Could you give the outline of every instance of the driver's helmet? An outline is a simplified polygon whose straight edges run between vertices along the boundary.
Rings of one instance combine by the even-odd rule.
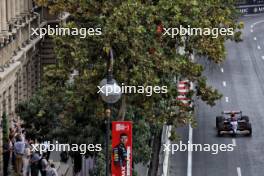
[[[231,112],[231,116],[230,114],[231,118],[231,121],[236,121],[237,119],[234,112]]]

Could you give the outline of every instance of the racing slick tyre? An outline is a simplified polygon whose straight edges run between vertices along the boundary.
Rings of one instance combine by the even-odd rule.
[[[224,135],[220,132],[222,132],[219,128],[217,131],[217,136],[220,137]]]
[[[223,120],[223,117],[221,116],[217,116],[216,119],[216,128],[219,128],[219,122],[220,124]]]
[[[249,122],[249,117],[247,116],[242,116],[241,119],[247,121],[245,122]]]
[[[248,123],[247,126],[248,133],[247,136],[252,136],[252,127],[251,123]]]

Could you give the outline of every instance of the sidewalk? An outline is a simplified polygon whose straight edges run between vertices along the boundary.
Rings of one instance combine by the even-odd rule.
[[[136,164],[135,167],[135,169],[139,176],[147,176],[148,172],[148,167],[143,165],[144,164]]]
[[[67,163],[60,162],[57,158],[54,160],[52,160],[55,158],[53,157],[55,156],[51,157],[52,159],[49,159],[49,162],[54,164],[59,176],[72,176],[73,171],[72,168],[72,162],[70,158],[69,159]],[[16,174],[13,167],[12,163],[10,161],[9,168],[9,176],[16,176]],[[39,171],[39,176],[41,176],[40,172]]]
[[[60,152],[51,152],[50,156],[49,161],[50,162],[55,164],[55,169],[56,167],[59,176],[72,176],[72,161],[70,157],[69,158],[67,162],[68,163],[61,162],[60,159]]]

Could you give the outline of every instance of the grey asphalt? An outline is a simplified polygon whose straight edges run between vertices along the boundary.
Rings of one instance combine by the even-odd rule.
[[[228,41],[226,44],[227,56],[225,63],[219,65],[212,63],[203,61],[206,66],[205,74],[208,78],[209,84],[218,89],[223,94],[223,98],[213,107],[208,106],[199,100],[198,105],[198,113],[197,117],[198,127],[193,130],[193,143],[198,144],[232,144],[235,140],[236,146],[233,152],[220,152],[214,155],[209,152],[193,152],[192,169],[192,176],[240,176],[236,169],[241,168],[241,176],[263,176],[264,160],[264,83],[264,22],[257,24],[251,33],[251,25],[256,22],[264,20],[264,14],[256,16],[244,17],[241,20],[245,22],[245,27],[243,37],[243,42],[237,43]],[[237,136],[235,139],[230,136],[216,137],[215,120],[215,116],[219,115],[224,110],[242,110],[244,114],[249,116],[253,129],[253,133],[252,137]],[[187,152],[178,152],[170,157],[169,176],[187,176]],[[184,141],[188,141],[188,128],[178,129]],[[222,85],[224,80],[227,86]],[[228,97],[228,102],[226,102],[226,97]],[[220,71],[223,67],[224,72]]]

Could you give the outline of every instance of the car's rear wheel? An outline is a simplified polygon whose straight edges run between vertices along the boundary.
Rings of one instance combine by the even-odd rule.
[[[252,127],[251,123],[248,123],[247,128],[248,132],[248,136],[252,136]]]
[[[220,133],[223,132],[221,130],[217,130],[217,134],[219,138],[220,137],[224,134]]]
[[[218,125],[217,132],[217,134],[220,138],[223,134],[222,132],[223,130],[223,124],[221,124],[221,121]]]
[[[241,119],[247,121],[245,122],[249,122],[249,117],[247,116],[242,116]]]
[[[216,119],[216,128],[219,128],[219,124],[223,121],[223,117],[221,116],[217,116]]]

